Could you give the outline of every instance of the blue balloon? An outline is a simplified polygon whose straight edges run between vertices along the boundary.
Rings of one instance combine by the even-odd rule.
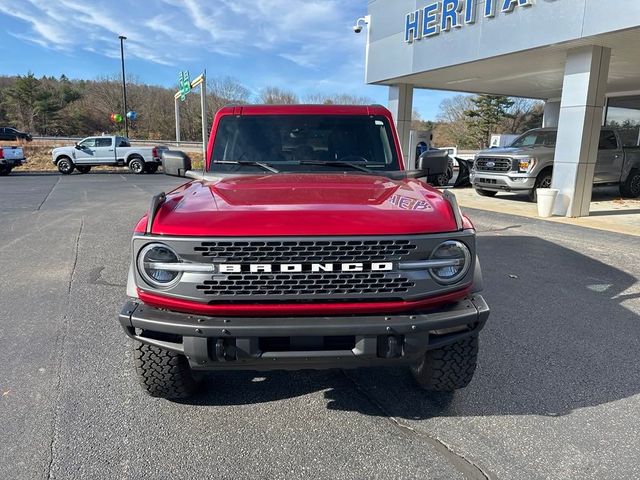
[[[136,120],[137,116],[137,113],[134,111],[129,111],[126,115],[129,120]]]

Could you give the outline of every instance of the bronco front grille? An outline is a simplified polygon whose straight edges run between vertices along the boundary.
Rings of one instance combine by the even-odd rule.
[[[416,250],[417,245],[409,240],[334,240],[248,241],[227,241],[203,242],[194,248],[195,252],[205,257],[212,258],[214,262],[246,263],[290,263],[347,262],[354,261],[361,262],[396,261]]]
[[[472,281],[473,268],[460,285],[446,286],[437,284],[426,269],[402,269],[401,264],[427,260],[440,243],[454,238],[465,242],[474,255],[475,245],[473,231],[423,235],[372,236],[274,237],[239,237],[179,238],[139,235],[134,238],[134,256],[136,260],[143,247],[151,242],[163,243],[173,249],[183,262],[198,265],[212,265],[211,270],[186,270],[175,285],[158,293],[185,300],[216,304],[239,303],[376,302],[404,300],[408,301],[451,291]],[[157,290],[148,285],[136,269],[136,282],[147,290]],[[386,264],[386,268],[378,270],[373,264]],[[295,268],[289,270],[283,266]]]
[[[370,272],[349,273],[345,272],[338,273],[293,274],[285,273],[261,274],[245,274],[229,275],[222,279],[207,280],[195,287],[205,295],[242,296],[269,295],[273,296],[284,295],[288,296],[339,295],[381,295],[386,296],[405,293],[416,284],[398,274],[389,274]]]
[[[475,166],[476,171],[497,172],[507,172],[511,170],[513,165],[512,159],[508,158],[500,158],[482,157],[477,159]]]

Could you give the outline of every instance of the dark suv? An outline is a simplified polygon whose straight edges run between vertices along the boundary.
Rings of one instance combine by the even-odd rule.
[[[9,127],[0,127],[0,140],[11,141],[16,141],[21,140],[32,141],[32,135],[29,133],[21,132],[13,128]]]

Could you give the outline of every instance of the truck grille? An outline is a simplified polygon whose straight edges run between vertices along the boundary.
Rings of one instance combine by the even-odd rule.
[[[194,247],[194,252],[217,263],[266,264],[297,264],[347,262],[358,262],[362,263],[400,261],[418,249],[418,245],[410,240],[398,239],[361,239],[293,240],[204,241]],[[230,297],[234,298],[262,296],[312,299],[316,296],[340,295],[350,297],[375,296],[399,298],[416,284],[397,272],[328,272],[308,273],[288,273],[232,274],[206,280],[195,286],[205,296]]]
[[[195,252],[205,257],[213,258],[215,262],[246,263],[291,263],[348,262],[352,261],[363,262],[390,261],[398,260],[416,250],[417,246],[409,240],[393,240],[363,240],[289,241],[231,241],[203,242],[194,248]]]
[[[478,158],[475,164],[475,168],[477,171],[496,172],[509,172],[512,168],[512,159],[508,158],[500,158],[482,157]]]
[[[454,287],[438,285],[427,270],[399,268],[401,263],[426,260],[440,243],[455,237],[466,243],[474,255],[475,245],[473,233],[469,231],[426,235],[374,236],[227,237],[173,238],[166,236],[138,235],[134,237],[134,258],[138,256],[144,246],[156,241],[167,244],[185,263],[218,265],[217,268],[187,271],[182,274],[180,281],[170,288],[159,291],[162,295],[193,301],[213,304],[238,303],[314,303],[408,301],[451,291]],[[136,268],[136,283],[151,291],[157,290],[147,284]],[[392,264],[390,269],[378,270],[373,267],[374,263]],[[363,264],[363,269],[346,267],[348,263]],[[464,284],[471,282],[473,272],[471,268]],[[293,270],[282,269],[286,266],[297,265]],[[221,268],[222,265],[233,265],[233,268]],[[250,266],[258,266],[262,268],[257,271]]]
[[[195,287],[205,295],[242,296],[271,295],[269,296],[295,296],[299,295],[307,297],[315,295],[378,295],[391,296],[405,293],[416,284],[399,274],[367,273],[341,273],[293,274],[284,273],[262,274],[244,274],[230,275],[220,280],[208,280]]]

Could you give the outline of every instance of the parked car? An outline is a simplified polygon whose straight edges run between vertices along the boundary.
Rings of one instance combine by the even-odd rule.
[[[161,154],[166,147],[159,146],[149,147],[132,147],[127,138],[118,136],[99,136],[95,137],[88,137],[79,142],[74,146],[56,148],[52,150],[52,160],[62,174],[71,174],[75,169],[80,173],[88,173],[92,166],[127,166],[131,172],[136,174],[149,173],[155,173],[161,164]]]
[[[527,193],[531,201],[536,201],[536,188],[551,188],[557,129],[545,128],[531,130],[519,137],[508,148],[492,149],[479,152],[476,156],[470,178],[477,193],[483,196],[493,196],[502,191]],[[603,129],[600,134],[598,154],[594,178],[594,185],[619,184],[622,197],[635,198],[640,197],[640,147],[624,147],[617,132],[611,129]]]
[[[11,141],[16,141],[21,140],[32,141],[32,135],[29,133],[22,132],[10,127],[0,127],[0,140]]]
[[[194,180],[170,192],[153,196],[150,209],[135,228],[127,290],[130,297],[118,317],[121,325],[134,342],[135,365],[143,387],[151,395],[168,398],[187,397],[198,387],[198,373],[207,370],[262,370],[366,367],[375,365],[408,366],[419,386],[430,391],[451,391],[465,387],[473,378],[478,352],[478,336],[490,313],[481,295],[482,283],[473,225],[461,212],[452,192],[438,190],[416,179],[446,171],[446,157],[421,157],[421,171],[406,173],[391,113],[381,106],[228,106],[216,114],[203,173],[191,171],[191,159],[182,152],[164,151],[164,173]]]
[[[13,147],[0,147],[0,176],[5,176],[10,174],[13,168],[23,165],[26,161],[24,154],[23,149],[19,147],[11,146]]]

